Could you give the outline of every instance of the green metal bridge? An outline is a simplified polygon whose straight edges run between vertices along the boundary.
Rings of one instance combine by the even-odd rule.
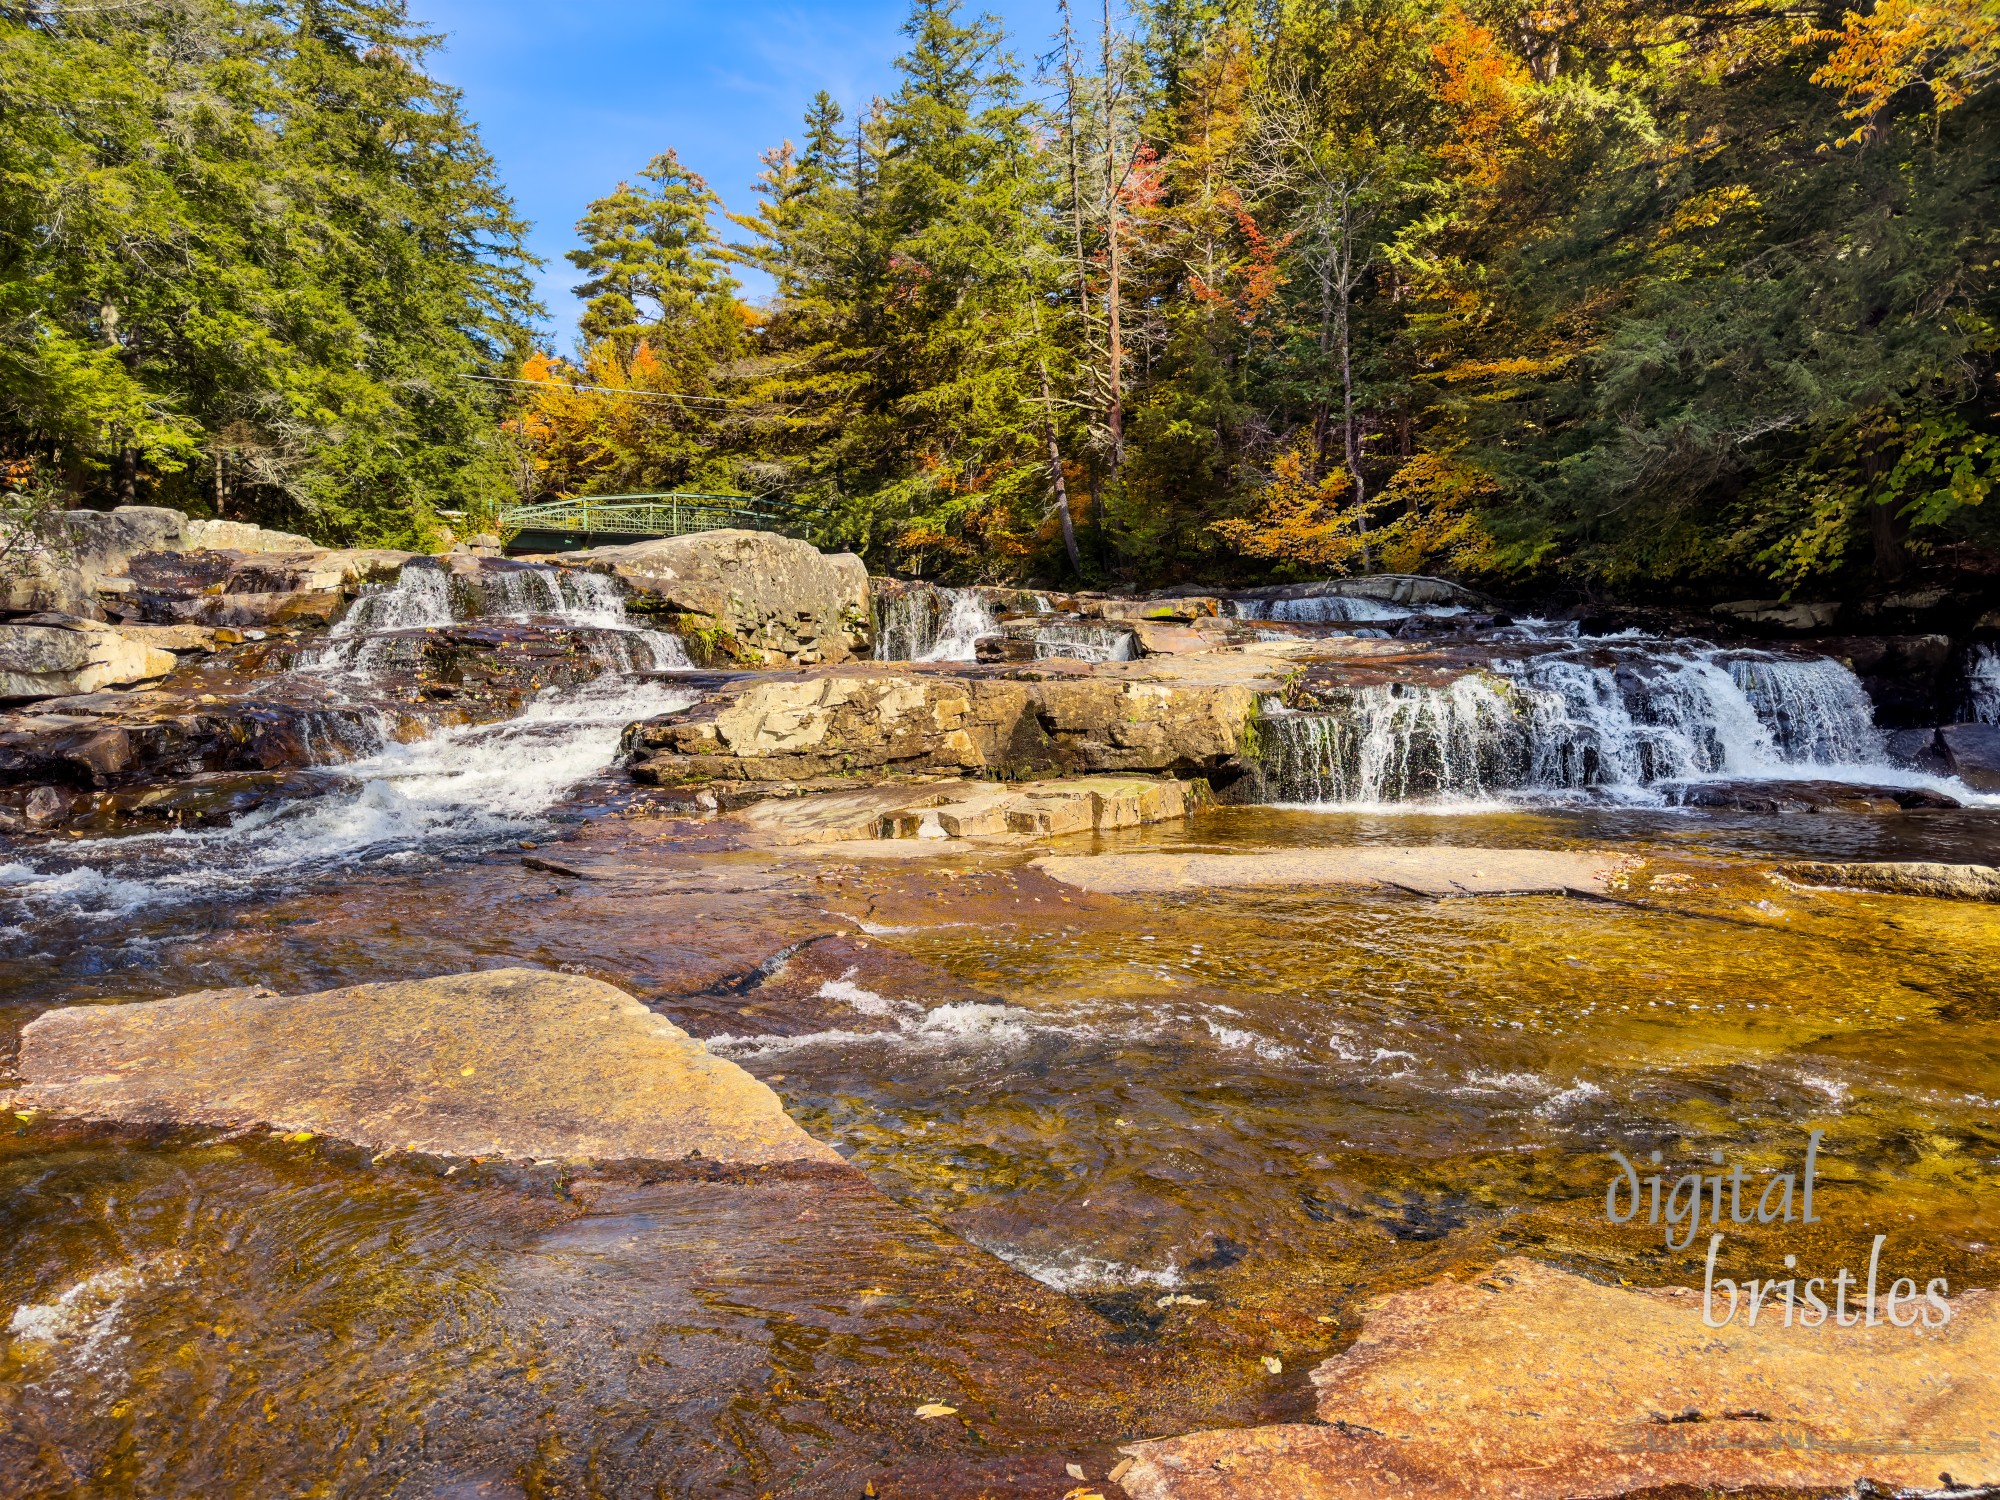
[[[500,516],[508,552],[520,553],[557,552],[665,538],[718,529],[738,528],[798,535],[799,519],[789,507],[771,500],[744,495],[683,492],[649,494],[584,496],[512,508]]]

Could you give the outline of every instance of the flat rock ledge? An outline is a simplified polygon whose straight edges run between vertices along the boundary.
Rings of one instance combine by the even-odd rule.
[[[1797,884],[1873,891],[1971,901],[2000,902],[2000,869],[1983,865],[1912,862],[1855,863],[1803,862],[1778,866],[1778,874]]]
[[[1376,1303],[1356,1344],[1313,1371],[1320,1422],[1212,1432],[1133,1445],[1121,1485],[1136,1500],[1474,1500],[1599,1500],[1648,1492],[1830,1492],[1867,1480],[1892,1489],[2000,1483],[2000,1299],[1987,1291],[1955,1295],[1946,1327],[1786,1327],[1766,1313],[1757,1326],[1705,1327],[1700,1292],[1611,1288],[1525,1259],[1509,1259],[1473,1282],[1444,1281]]]
[[[1438,897],[1544,894],[1608,895],[1613,881],[1630,863],[1620,857],[1584,852],[1439,846],[1419,848],[1368,847],[1273,850],[1249,854],[1143,853],[1046,857],[1035,863],[1054,880],[1097,893],[1112,895],[1194,892],[1223,888],[1310,886],[1394,888]]]
[[[23,1028],[17,1072],[24,1080],[8,1107],[125,1124],[265,1125],[288,1132],[309,1131],[378,1151],[535,1161],[554,1159],[689,1161],[715,1167],[847,1167],[840,1156],[794,1123],[770,1089],[622,991],[586,976],[508,969],[396,983],[367,984],[289,998],[256,988],[205,992],[153,1002],[73,1007],[48,1012]]]

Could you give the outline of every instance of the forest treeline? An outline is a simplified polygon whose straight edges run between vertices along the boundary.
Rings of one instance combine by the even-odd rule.
[[[96,499],[153,499],[357,538],[414,539],[448,509],[476,524],[514,500],[685,489],[776,496],[820,542],[860,548],[876,569],[932,578],[1162,583],[1384,569],[1446,571],[1503,585],[1694,593],[1907,587],[1918,576],[2000,574],[2000,328],[2000,0],[1682,1],[1151,0],[1060,4],[1053,37],[1015,37],[951,0],[915,0],[893,93],[865,101],[811,100],[796,138],[769,151],[753,194],[728,207],[665,143],[586,212],[573,255],[586,305],[574,347],[534,349],[522,229],[455,97],[424,75],[425,40],[392,3],[168,0],[112,12],[1,4],[0,442],[17,468]],[[746,300],[749,268],[775,289]]]

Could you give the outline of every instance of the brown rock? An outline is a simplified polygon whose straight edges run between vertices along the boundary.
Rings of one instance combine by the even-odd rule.
[[[46,1013],[23,1029],[16,1071],[24,1081],[11,1105],[101,1121],[271,1127],[327,1135],[361,1146],[455,1156],[686,1160],[717,1166],[845,1166],[842,1157],[798,1128],[769,1089],[618,989],[582,976],[514,969],[355,987],[289,998],[261,989],[212,991],[149,1003],[71,1007]]]
[[[822,554],[808,543],[762,531],[716,530],[673,538],[585,550],[543,560],[596,568],[622,579],[632,591],[634,607],[660,614],[701,655],[757,666],[843,662],[867,645],[871,632],[868,579],[863,563],[851,554]]]
[[[1321,1425],[1210,1432],[1135,1445],[1123,1488],[1137,1500],[1376,1500],[1385,1495],[1492,1500],[1585,1500],[1669,1489],[1825,1492],[1865,1479],[1892,1486],[1930,1486],[1946,1471],[1961,1485],[2000,1482],[2000,1300],[1983,1291],[1961,1294],[1946,1327],[1785,1327],[1767,1311],[1757,1326],[1706,1327],[1699,1293],[1608,1288],[1552,1267],[1514,1258],[1473,1283],[1445,1281],[1379,1302],[1354,1346],[1314,1370]]]
[[[1238,658],[1206,675],[1156,676],[1134,671],[1137,664],[1055,664],[1003,673],[930,666],[889,671],[858,666],[809,675],[743,679],[687,711],[632,726],[626,735],[635,777],[660,784],[695,780],[800,781],[828,775],[952,771],[1028,775],[1171,771],[1179,775],[1240,775],[1246,727],[1257,710],[1260,688],[1273,681],[1272,664]]]
[[[2000,869],[1982,865],[1909,862],[1857,863],[1802,862],[1778,866],[1778,873],[1790,880],[1807,885],[1883,891],[1900,894],[1962,900],[2000,902]]]
[[[1048,857],[1036,864],[1057,881],[1098,893],[1120,895],[1252,887],[1317,886],[1389,887],[1435,896],[1581,893],[1602,896],[1627,862],[1613,856],[1578,852],[1438,846],[1403,848],[1363,847],[1320,849],[1276,849],[1255,854],[1143,853]]]
[[[757,842],[794,845],[913,839],[947,844],[966,839],[1016,840],[1137,826],[1185,818],[1198,807],[1207,789],[1202,784],[1150,778],[1089,777],[1034,783],[937,782],[762,801],[737,816]]]

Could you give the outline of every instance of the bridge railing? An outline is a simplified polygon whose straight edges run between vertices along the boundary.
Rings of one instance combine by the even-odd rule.
[[[798,516],[786,505],[757,497],[693,492],[669,492],[660,494],[585,496],[512,508],[502,513],[501,522],[509,539],[526,532],[581,536],[670,537],[717,529],[740,528],[794,534],[801,528]]]

